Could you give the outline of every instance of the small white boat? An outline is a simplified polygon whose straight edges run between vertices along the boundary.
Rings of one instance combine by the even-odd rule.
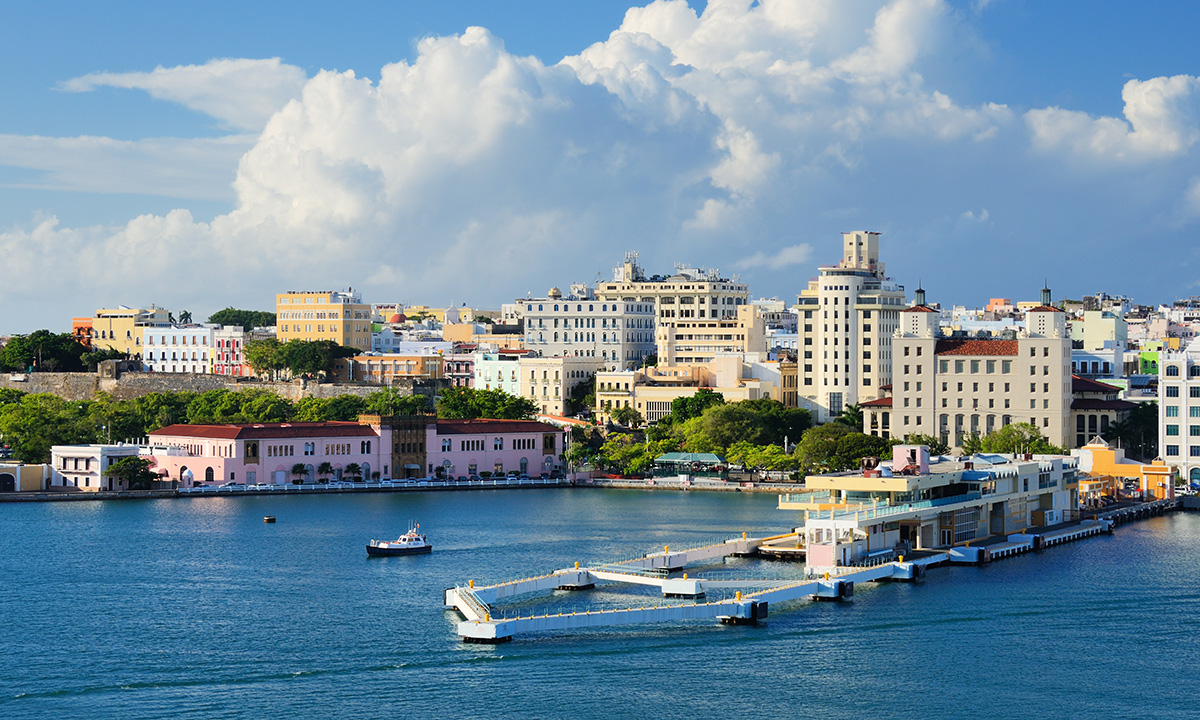
[[[425,535],[419,533],[420,524],[410,525],[409,531],[392,541],[385,541],[372,539],[366,546],[368,556],[390,556],[431,553],[432,545],[428,543]]]

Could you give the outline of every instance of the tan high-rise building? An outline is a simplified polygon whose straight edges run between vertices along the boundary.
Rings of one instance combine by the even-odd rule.
[[[728,354],[763,353],[767,350],[763,320],[753,305],[740,305],[734,319],[699,319],[679,320],[660,326],[656,332],[657,354],[659,363],[667,365],[700,364],[709,362],[719,355]]]
[[[277,295],[276,312],[277,317],[276,336],[281,343],[296,339],[308,341],[331,340],[345,346],[367,351],[372,348],[371,317],[371,305],[363,303],[361,297],[355,292],[322,291],[318,292],[302,292],[290,291]]]
[[[906,305],[904,287],[885,277],[884,264],[878,260],[879,234],[874,232],[843,232],[843,258],[837,265],[820,267],[820,273],[798,297],[798,357],[800,406],[812,408],[816,422],[829,422],[846,406],[879,397],[881,388],[892,382],[892,335],[898,327],[899,313]]]
[[[936,435],[952,447],[960,446],[968,434],[986,435],[1012,423],[1031,423],[1055,446],[1070,447],[1069,424],[1072,397],[1071,340],[1067,333],[1064,313],[1046,302],[1027,311],[1025,328],[1011,339],[940,336],[936,313],[921,303],[902,312],[902,325],[892,342],[895,355],[892,367],[891,436],[901,439],[913,434]],[[867,432],[881,434],[869,426]]]

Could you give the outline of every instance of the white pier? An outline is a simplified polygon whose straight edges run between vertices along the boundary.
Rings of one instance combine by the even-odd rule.
[[[753,623],[766,617],[769,604],[808,599],[847,599],[852,596],[854,583],[887,580],[910,581],[923,576],[925,566],[948,561],[948,553],[938,553],[906,562],[898,561],[867,568],[844,568],[841,572],[818,579],[790,580],[689,578],[686,572],[680,577],[668,577],[667,571],[678,571],[691,564],[753,553],[762,540],[744,537],[676,551],[670,549],[621,562],[597,566],[562,569],[539,576],[479,587],[473,582],[445,590],[444,605],[455,608],[466,619],[458,624],[458,633],[465,642],[500,643],[524,633],[696,619],[716,619],[729,624]],[[500,618],[494,617],[493,606],[530,593],[546,593],[558,589],[591,589],[597,582],[620,583],[659,587],[664,597],[686,597],[696,601],[688,603],[527,615]],[[735,598],[709,602],[700,599],[715,589],[736,590]]]

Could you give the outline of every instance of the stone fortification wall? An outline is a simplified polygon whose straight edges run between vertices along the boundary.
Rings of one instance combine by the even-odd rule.
[[[217,389],[241,390],[248,389],[263,389],[294,401],[307,397],[329,398],[341,395],[367,396],[380,390],[382,386],[357,383],[318,383],[302,381],[278,382],[243,380],[215,375],[204,375],[177,373],[122,372],[117,377],[105,377],[98,373],[50,373],[0,374],[0,388],[9,388],[29,393],[49,393],[71,401],[89,400],[98,392],[106,392],[118,399],[130,399],[157,392],[187,391],[202,392]],[[403,395],[418,394],[431,396],[450,385],[445,380],[398,380],[391,386]]]

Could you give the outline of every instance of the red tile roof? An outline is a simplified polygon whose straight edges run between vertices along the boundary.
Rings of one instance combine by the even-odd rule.
[[[990,356],[1016,356],[1018,352],[1018,342],[1014,340],[980,339],[941,339],[936,342],[935,355]]]
[[[1029,309],[1025,312],[1051,312],[1060,313],[1065,312],[1060,309],[1045,305],[1041,305]]]
[[[296,422],[292,423],[231,424],[218,425],[190,424],[175,424],[148,433],[152,437],[183,437],[215,439],[271,439],[325,437],[377,437],[378,435],[371,427],[353,422]]]
[[[893,406],[893,398],[888,397],[862,402],[859,403],[859,407],[885,407],[889,408]]]
[[[442,435],[516,433],[543,432],[561,432],[560,428],[541,422],[530,420],[472,419],[468,420],[450,419],[438,419],[437,424],[437,434]]]
[[[925,305],[917,305],[905,309],[900,312],[916,312],[934,313],[939,312]]]
[[[1072,393],[1079,393],[1088,392],[1095,393],[1112,394],[1119,393],[1121,389],[1110,385],[1076,375],[1072,375]]]

